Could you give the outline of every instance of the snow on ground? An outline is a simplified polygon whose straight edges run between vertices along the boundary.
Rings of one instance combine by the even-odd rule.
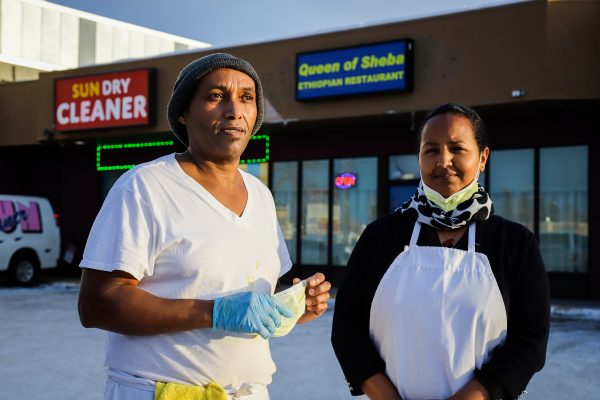
[[[104,378],[103,362],[104,332],[94,329],[85,329],[80,326],[76,309],[78,285],[69,283],[47,285],[32,289],[0,288],[0,374],[2,385],[0,400],[17,399],[41,400],[56,399],[99,400],[103,398]],[[270,388],[271,398],[291,400],[299,399],[320,400],[350,399],[344,379],[329,342],[332,312],[327,312],[322,318],[307,325],[298,326],[289,336],[271,339],[272,354],[278,368]],[[542,372],[534,376],[525,399],[595,399],[600,387],[600,320],[563,320],[553,321],[546,366]]]
[[[553,316],[570,319],[600,320],[600,308],[596,307],[584,307],[578,308],[570,306],[564,305],[551,305],[551,313]]]

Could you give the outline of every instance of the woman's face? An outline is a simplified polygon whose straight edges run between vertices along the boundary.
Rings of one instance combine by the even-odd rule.
[[[481,154],[470,121],[464,116],[446,113],[432,117],[423,127],[419,152],[419,162],[422,179],[426,185],[438,192],[444,197],[448,197],[469,185],[477,177],[478,170],[483,171],[489,155],[489,148],[482,149]]]

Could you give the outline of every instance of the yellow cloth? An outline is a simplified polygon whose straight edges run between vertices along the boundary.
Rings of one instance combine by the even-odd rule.
[[[155,389],[155,400],[228,400],[229,398],[223,387],[215,383],[211,383],[205,386],[194,386],[170,382],[157,382]]]

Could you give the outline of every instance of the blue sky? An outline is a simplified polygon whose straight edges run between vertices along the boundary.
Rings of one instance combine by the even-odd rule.
[[[362,26],[408,19],[412,19],[430,15],[461,11],[502,4],[518,2],[523,0],[321,0],[216,0],[210,1],[194,0],[53,0],[51,2],[173,34],[207,42],[217,47],[274,40],[280,38],[293,37],[333,30],[354,28]]]

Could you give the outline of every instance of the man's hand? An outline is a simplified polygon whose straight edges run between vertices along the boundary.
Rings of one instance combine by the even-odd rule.
[[[307,279],[306,298],[306,309],[304,314],[299,319],[297,323],[303,323],[311,321],[323,315],[328,308],[327,301],[330,297],[329,292],[331,285],[325,278],[324,274],[320,273],[317,273]],[[293,283],[295,284],[300,282],[301,280],[297,278],[294,278]]]
[[[267,293],[251,292],[242,292],[215,299],[213,313],[213,329],[222,330],[237,333],[257,333],[265,339],[269,338],[281,324],[281,316],[288,317],[292,317],[292,312],[284,305],[278,302],[274,297]]]

